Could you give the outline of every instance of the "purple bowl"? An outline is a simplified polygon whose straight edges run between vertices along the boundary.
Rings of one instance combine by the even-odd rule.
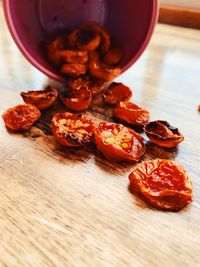
[[[58,29],[71,29],[89,21],[98,21],[108,29],[111,33],[114,45],[121,48],[124,56],[121,66],[123,72],[131,66],[142,54],[149,42],[156,24],[158,15],[158,0],[69,0],[61,0],[57,1],[53,0],[3,0],[3,7],[8,27],[15,42],[23,54],[32,65],[49,77],[63,83],[65,79],[57,72],[47,60],[40,46],[42,42],[48,39],[52,32]]]

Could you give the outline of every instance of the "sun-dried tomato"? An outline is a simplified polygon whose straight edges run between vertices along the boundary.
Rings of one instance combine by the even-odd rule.
[[[126,127],[120,124],[110,123],[100,123],[99,127],[95,131],[95,137],[98,150],[103,153],[106,158],[111,161],[131,161],[135,162],[139,161],[142,156],[145,152],[145,146],[143,142],[143,138],[137,133],[133,130]]]
[[[108,51],[105,55],[103,59],[103,61],[105,64],[113,66],[113,65],[117,65],[119,62],[120,64],[120,62],[122,58],[122,53],[120,49],[116,48],[114,49],[112,49]]]
[[[66,50],[60,50],[62,51],[58,51],[58,56],[60,56],[60,59],[62,63],[72,63],[83,64],[87,63],[88,59],[88,55],[87,51],[82,51]]]
[[[113,82],[108,88],[104,94],[103,95],[104,102],[107,104],[116,106],[117,105],[122,101],[129,100],[132,96],[132,92],[129,87],[125,86],[123,83],[119,83]]]
[[[66,112],[67,113],[59,113],[54,116],[52,120],[52,131],[54,136],[58,142],[64,146],[75,147],[80,147],[89,144],[94,141],[94,136],[93,132],[94,128],[94,125],[92,121],[78,115]]]
[[[59,65],[58,66],[62,63],[62,60],[58,52],[59,52],[59,51],[64,49],[64,39],[61,37],[56,37],[56,38],[52,40],[48,46],[48,58],[52,64],[57,65],[55,66]]]
[[[61,69],[61,73],[65,74],[66,75],[73,76],[77,76],[84,75],[87,71],[87,66],[83,64],[73,63],[69,64],[64,64]]]
[[[175,211],[179,211],[189,203],[192,199],[192,183],[185,170],[181,165],[174,162],[170,160],[164,160],[158,159],[156,160],[144,162],[138,165],[129,176],[130,181],[132,189],[139,193],[152,205],[157,208],[166,210]]]
[[[21,95],[23,99],[26,104],[31,104],[35,106],[40,110],[47,109],[54,103],[57,98],[58,94],[58,92],[55,88],[49,87],[48,86],[45,90],[35,91],[22,92]]]
[[[9,108],[8,110],[3,113],[2,117],[4,121],[7,128],[13,131],[23,131],[28,129],[40,118],[41,114],[39,110],[34,106],[30,104],[25,104],[23,105],[18,105],[12,108]]]
[[[91,103],[92,99],[92,92],[88,89],[84,87],[83,87],[78,90],[67,90],[62,93],[61,93],[60,97],[62,101],[66,106],[68,108],[74,111],[82,111],[87,109]]]
[[[150,141],[162,147],[171,148],[175,147],[179,144],[184,140],[184,136],[180,133],[178,129],[170,125],[168,122],[164,121],[155,121],[148,123],[144,128],[144,130]]]
[[[123,101],[125,102],[120,102],[118,106],[116,107],[115,112],[115,117],[120,120],[124,122],[134,126],[143,128],[149,121],[150,119],[150,112],[147,110],[143,108],[142,108],[135,104],[127,101]]]

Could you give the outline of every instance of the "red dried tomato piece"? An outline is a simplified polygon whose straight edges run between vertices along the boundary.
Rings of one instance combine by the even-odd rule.
[[[122,83],[118,83],[114,82],[108,87],[107,91],[103,94],[103,98],[106,104],[113,105],[117,105],[122,101],[129,100],[132,96],[132,92],[129,87],[126,86]]]
[[[91,91],[84,87],[78,90],[68,90],[61,95],[60,97],[62,101],[66,106],[68,108],[74,111],[81,111],[85,110],[90,106],[92,99],[92,95]]]
[[[143,143],[143,138],[137,133],[133,130],[126,127],[120,124],[110,123],[100,123],[99,127],[95,131],[95,137],[98,150],[103,153],[106,158],[111,161],[132,161],[137,162],[145,152],[145,146]]]
[[[82,117],[79,115],[74,114],[66,112],[67,113],[59,113],[54,116],[52,120],[52,131],[54,136],[61,145],[72,147],[80,147],[90,143],[93,142],[93,135],[94,125],[92,121]]]
[[[55,101],[57,99],[58,93],[57,89],[51,87],[47,87],[45,90],[35,91],[22,92],[21,95],[25,103],[34,105],[35,106],[39,109],[41,110],[46,109],[48,109]]]
[[[124,122],[138,127],[142,127],[148,123],[150,119],[150,112],[147,110],[136,105],[136,104],[126,101],[122,102],[121,101],[117,107],[116,106],[115,113],[115,117]]]
[[[61,37],[57,37],[53,39],[48,46],[48,58],[51,63],[57,66],[57,65],[59,66],[60,65],[62,61],[60,56],[58,52],[59,52],[59,51],[64,49],[64,39]]]
[[[178,129],[170,125],[168,122],[164,121],[155,121],[148,123],[144,128],[144,130],[150,141],[162,147],[171,148],[175,147],[179,144],[184,140],[184,136],[180,133]]]
[[[166,210],[175,211],[179,211],[189,203],[192,199],[192,183],[185,170],[181,165],[174,162],[170,160],[164,160],[158,159],[156,160],[144,162],[138,165],[129,176],[130,182],[134,190],[138,192],[152,205],[157,208]]]
[[[39,110],[34,106],[30,104],[26,104],[22,105],[18,105],[14,107],[9,109],[3,113],[2,117],[4,121],[7,128],[13,131],[21,131],[29,129],[33,124],[35,122],[40,118],[41,114]]]
[[[112,65],[110,66],[116,65],[121,61],[122,57],[122,53],[120,49],[116,48],[114,49],[112,49],[108,51],[105,55],[103,59],[103,62],[108,65]]]
[[[61,73],[65,74],[66,75],[73,76],[77,76],[84,75],[87,71],[87,66],[83,64],[73,63],[69,64],[64,64],[61,69]]]

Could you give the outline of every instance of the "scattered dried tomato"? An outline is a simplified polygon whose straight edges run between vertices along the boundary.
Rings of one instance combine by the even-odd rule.
[[[58,91],[54,88],[51,87],[47,87],[45,90],[35,91],[22,92],[21,95],[25,103],[34,105],[35,106],[40,110],[47,109],[54,103],[57,98],[58,94]]]
[[[56,65],[57,66],[61,65],[62,61],[62,60],[58,52],[59,52],[59,51],[64,49],[64,41],[62,37],[57,37],[51,41],[48,47],[48,58],[52,64]]]
[[[130,161],[137,162],[142,156],[145,152],[145,146],[143,142],[143,138],[137,133],[133,130],[126,127],[120,124],[110,123],[100,123],[99,127],[95,131],[95,137],[98,150],[103,153],[106,158],[111,161]]]
[[[78,90],[66,90],[66,91],[62,93],[60,97],[62,101],[66,106],[68,108],[74,111],[82,111],[87,109],[91,103],[92,99],[92,92],[88,89],[84,87],[83,87]]]
[[[118,83],[114,82],[108,87],[107,91],[103,94],[103,98],[106,104],[113,105],[117,105],[122,101],[129,100],[132,96],[132,92],[129,87],[126,86],[122,83]]]
[[[150,118],[150,112],[147,110],[136,105],[136,104],[126,101],[124,102],[120,102],[118,106],[116,107],[115,112],[115,117],[120,120],[126,123],[133,125],[133,126],[142,127],[142,128],[149,122]]]
[[[150,204],[157,208],[166,210],[175,211],[179,211],[189,203],[192,199],[192,183],[185,170],[181,165],[174,162],[170,160],[164,160],[158,159],[156,160],[144,162],[138,165],[129,176],[130,182],[132,186],[135,191],[140,193]]]
[[[94,128],[94,125],[91,120],[84,118],[79,115],[73,114],[67,112],[65,113],[59,113],[54,116],[52,120],[52,131],[54,136],[59,143],[65,146],[74,147],[80,147],[89,144],[93,142],[94,136],[93,132]]]
[[[23,131],[29,129],[33,124],[35,122],[40,118],[41,114],[39,110],[34,106],[30,104],[26,104],[22,105],[18,105],[14,107],[9,109],[3,113],[2,117],[4,121],[7,128],[13,131]]]
[[[151,141],[159,146],[168,148],[172,148],[177,146],[179,144],[184,140],[184,136],[180,133],[178,129],[170,125],[168,122],[164,121],[155,121],[148,123],[144,128],[144,130],[146,134],[150,140]]]
[[[105,55],[103,59],[103,62],[108,65],[112,65],[110,66],[116,65],[121,61],[122,57],[122,53],[120,49],[116,48],[114,49],[112,49],[108,51]]]
[[[84,75],[87,71],[87,66],[83,64],[73,63],[69,64],[64,64],[61,69],[61,73],[65,74],[66,75],[73,76],[77,76]]]

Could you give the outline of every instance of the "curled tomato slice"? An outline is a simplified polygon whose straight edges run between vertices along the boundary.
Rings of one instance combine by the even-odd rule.
[[[62,50],[57,52],[58,54],[56,55],[60,56],[60,61],[63,63],[72,63],[85,64],[88,60],[88,55],[87,51],[82,51],[66,50]]]
[[[55,66],[59,65],[58,66],[62,63],[62,60],[59,54],[59,51],[64,49],[64,41],[62,37],[56,37],[56,38],[52,40],[48,46],[48,58],[52,64],[57,65]]]
[[[25,103],[34,105],[35,106],[40,110],[47,109],[54,103],[57,98],[58,94],[58,91],[54,88],[51,87],[47,87],[45,90],[35,91],[22,92],[21,95]]]
[[[68,90],[62,93],[60,97],[62,101],[66,106],[68,108],[74,111],[82,111],[87,109],[91,103],[92,99],[92,95],[91,91],[86,88],[83,87],[78,90]]]
[[[94,125],[91,120],[89,120],[78,115],[66,112],[67,113],[59,113],[54,116],[52,120],[52,131],[54,136],[58,142],[64,146],[75,147],[80,147],[88,144],[92,142],[93,142],[93,135]]]
[[[113,82],[108,88],[107,90],[103,95],[104,102],[107,104],[116,106],[117,105],[122,101],[129,100],[132,96],[132,92],[129,87],[125,86],[124,84],[120,83]]]
[[[18,105],[14,107],[9,109],[3,113],[2,117],[4,121],[7,128],[13,131],[23,131],[28,129],[40,118],[41,114],[39,110],[34,106],[30,104],[26,104],[22,105]]]
[[[135,191],[141,193],[144,198],[152,205],[157,208],[173,211],[179,211],[189,203],[192,199],[192,183],[185,170],[181,165],[174,162],[170,160],[164,160],[158,159],[156,160],[144,162],[138,165],[129,176],[129,178],[131,185]]]
[[[150,118],[150,112],[147,110],[136,105],[136,104],[126,101],[122,102],[121,101],[117,107],[116,106],[115,113],[115,117],[120,120],[131,125],[144,128],[143,127],[149,122]]]
[[[61,73],[65,74],[66,75],[73,76],[77,76],[84,75],[87,71],[87,66],[83,64],[73,63],[69,64],[64,64],[61,69]]]
[[[137,162],[142,156],[145,152],[145,146],[143,143],[143,138],[137,133],[133,130],[126,127],[120,124],[110,123],[100,123],[99,127],[95,131],[95,137],[98,150],[103,153],[103,154],[108,160],[117,162],[124,161],[130,161]]]
[[[108,51],[105,55],[103,59],[103,62],[108,65],[112,65],[110,66],[116,65],[121,61],[122,57],[122,53],[120,49],[116,48],[114,49],[112,49]]]
[[[168,122],[164,121],[155,121],[148,123],[144,128],[144,130],[150,141],[162,147],[171,148],[175,147],[179,144],[184,140],[184,136],[180,133],[178,129],[170,125]]]

